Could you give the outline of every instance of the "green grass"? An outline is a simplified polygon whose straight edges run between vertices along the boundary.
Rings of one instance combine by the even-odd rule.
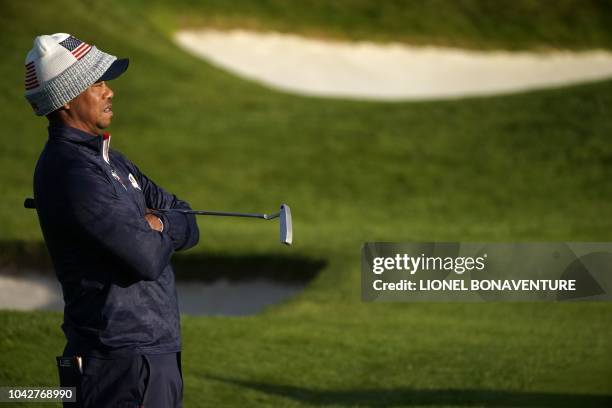
[[[142,1],[131,2],[134,12],[148,14],[164,32],[180,27],[199,27],[204,25],[222,28],[246,28],[266,31],[271,30],[304,34],[316,37],[373,41],[401,41],[415,44],[494,49],[604,48],[612,48],[612,2],[605,0],[515,0],[511,1],[485,0],[309,0],[298,1],[282,0],[237,0],[230,2],[219,0]]]
[[[31,195],[33,169],[46,138],[45,119],[35,118],[22,96],[23,60],[35,34],[66,30],[115,54],[131,56],[132,63],[126,76],[110,84],[115,89],[113,144],[160,184],[200,208],[263,211],[285,200],[294,211],[295,247],[285,249],[276,243],[276,225],[245,220],[200,219],[201,243],[184,260],[213,255],[222,262],[273,256],[294,258],[299,262],[324,262],[324,268],[301,296],[249,318],[183,318],[186,406],[396,406],[400,405],[447,406],[585,406],[604,405],[599,395],[612,395],[612,311],[609,304],[364,304],[360,302],[359,249],[364,241],[418,241],[439,240],[488,241],[610,241],[612,233],[612,142],[612,81],[553,90],[498,97],[422,103],[375,103],[299,97],[278,93],[236,78],[180,51],[158,27],[161,21],[179,21],[182,13],[161,15],[162,7],[141,10],[152,22],[135,13],[132,5],[63,2],[0,2],[0,45],[5,52],[0,68],[0,119],[4,129],[0,153],[4,196],[0,204],[0,258],[4,263],[43,259],[40,232],[35,214],[21,208],[24,197]],[[63,348],[59,314],[0,312],[0,385],[54,385],[54,357]],[[317,19],[316,29],[336,35],[332,26],[349,31],[363,19],[358,7],[351,25]],[[279,28],[261,10],[252,14],[258,24]],[[364,33],[378,31],[380,25],[374,17]],[[517,46],[498,35],[495,45]],[[213,6],[223,16],[221,3],[206,3],[201,10]],[[579,49],[597,44],[577,38]],[[489,47],[488,38],[478,37],[482,47]],[[296,265],[285,272],[290,275],[301,269]],[[238,2],[235,10],[252,10]],[[308,24],[316,18],[304,14]],[[588,26],[598,31],[597,21]]]
[[[602,406],[605,398],[610,402],[610,309],[606,304],[489,304],[346,304],[303,301],[277,312],[251,318],[183,318],[184,338],[185,406],[399,406]],[[54,374],[52,364],[54,353],[61,352],[62,344],[55,332],[62,316],[52,313],[4,313],[0,317],[4,333],[0,341],[4,371],[0,371],[0,382],[6,384],[54,385]]]

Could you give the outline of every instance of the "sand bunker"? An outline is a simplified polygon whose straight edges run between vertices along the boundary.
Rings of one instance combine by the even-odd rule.
[[[612,77],[612,53],[604,51],[531,53],[523,52],[482,52],[430,47],[415,47],[398,44],[383,45],[365,42],[346,43],[315,40],[287,34],[240,31],[202,31],[179,31],[174,38],[180,46],[214,64],[245,78],[258,81],[275,89],[309,95],[389,100],[411,100],[436,99],[502,93],[557,86]]]

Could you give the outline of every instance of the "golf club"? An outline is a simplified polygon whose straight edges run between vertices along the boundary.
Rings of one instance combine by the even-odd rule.
[[[179,212],[184,214],[205,215],[217,216],[240,217],[256,218],[268,220],[279,218],[280,224],[280,242],[287,245],[292,245],[292,221],[291,212],[289,206],[285,204],[281,204],[279,212],[272,214],[248,213],[223,212],[213,211],[177,209],[155,209],[155,211],[164,212]],[[34,198],[26,198],[24,202],[24,207],[30,209],[36,209],[36,204]]]

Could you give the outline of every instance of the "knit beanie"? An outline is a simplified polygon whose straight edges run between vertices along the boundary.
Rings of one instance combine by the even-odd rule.
[[[101,80],[114,79],[126,70],[129,62],[127,59],[118,59],[114,56],[103,52],[95,47],[80,40],[69,34],[63,33],[58,33],[50,35],[42,35],[34,38],[34,45],[27,55],[25,62],[25,96],[38,116],[42,116],[54,111],[73,99],[93,84]]]

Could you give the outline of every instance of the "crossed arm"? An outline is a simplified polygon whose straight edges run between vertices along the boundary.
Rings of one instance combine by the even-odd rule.
[[[81,171],[72,176],[69,202],[73,203],[74,220],[80,229],[122,264],[126,272],[142,280],[156,280],[167,266],[174,251],[187,249],[194,246],[199,241],[199,231],[194,216],[179,213],[165,214],[146,213],[141,215],[133,204],[127,203],[117,195],[111,181],[101,171]],[[189,204],[160,188],[135,168],[135,175],[141,187],[148,208],[190,208]]]

